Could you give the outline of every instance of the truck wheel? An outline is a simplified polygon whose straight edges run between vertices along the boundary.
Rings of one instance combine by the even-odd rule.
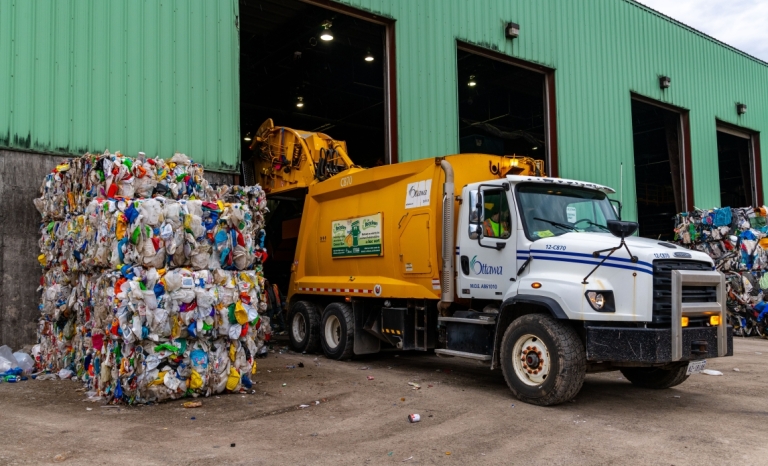
[[[321,341],[325,355],[330,359],[341,360],[351,358],[353,350],[354,334],[354,317],[351,307],[345,303],[333,303],[327,306],[323,314],[321,329]]]
[[[528,314],[514,321],[506,330],[501,345],[501,366],[507,384],[516,397],[524,402],[542,406],[555,405],[569,400],[575,396],[582,386],[586,371],[586,359],[584,347],[576,332],[569,326],[556,320],[550,316],[539,314]]]
[[[687,365],[682,365],[672,369],[637,367],[620,369],[621,372],[633,385],[645,388],[656,389],[667,389],[678,385],[684,382],[689,376],[686,374],[687,370]]]
[[[320,344],[320,314],[314,304],[308,301],[297,301],[291,307],[291,313],[289,329],[289,337],[292,348],[298,352],[305,352],[309,353],[318,351]]]

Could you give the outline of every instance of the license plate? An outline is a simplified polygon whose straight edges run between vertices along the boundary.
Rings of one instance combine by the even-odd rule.
[[[706,364],[706,360],[701,360],[697,361],[693,361],[689,362],[687,369],[686,375],[689,375],[701,373],[704,369]]]

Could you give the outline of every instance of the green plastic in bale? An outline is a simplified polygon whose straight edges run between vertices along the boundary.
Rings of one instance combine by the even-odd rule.
[[[234,303],[233,303],[228,306],[228,316],[229,322],[230,324],[234,324],[238,323],[235,314],[236,307]]]

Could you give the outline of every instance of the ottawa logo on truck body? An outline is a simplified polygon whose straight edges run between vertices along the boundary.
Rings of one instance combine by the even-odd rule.
[[[477,260],[477,256],[474,256],[470,262],[470,269],[477,275],[502,275],[503,266],[494,266],[483,263]]]
[[[428,191],[426,189],[422,190],[418,190],[415,186],[412,186],[409,191],[409,195],[412,199],[413,198],[420,196],[426,196],[428,195]]]

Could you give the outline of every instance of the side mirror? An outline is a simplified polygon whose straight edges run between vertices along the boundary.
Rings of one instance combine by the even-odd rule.
[[[482,237],[482,229],[479,224],[474,223],[469,225],[469,238],[473,240],[474,240],[478,239]]]
[[[638,228],[638,223],[634,222],[614,220],[610,220],[607,222],[607,226],[610,232],[615,236],[623,239],[624,238],[630,236],[635,233]]]

